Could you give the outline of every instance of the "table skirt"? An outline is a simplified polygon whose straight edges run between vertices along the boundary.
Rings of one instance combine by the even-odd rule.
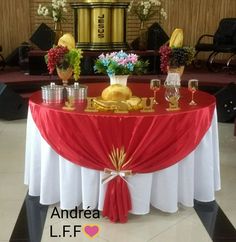
[[[215,191],[220,190],[220,171],[219,156],[218,133],[217,116],[215,110],[211,126],[196,149],[183,159],[174,165],[165,169],[157,171],[153,173],[137,174],[126,178],[131,195],[132,209],[129,213],[136,214],[147,214],[150,210],[150,205],[165,212],[173,213],[178,210],[178,203],[188,207],[192,207],[194,199],[204,202],[214,201],[215,197]],[[104,175],[103,172],[78,166],[57,154],[46,142],[40,134],[38,129],[33,120],[29,109],[27,124],[26,150],[25,165],[25,183],[29,188],[29,195],[34,196],[40,196],[40,203],[47,205],[55,204],[59,202],[61,209],[73,209],[81,204],[84,209],[92,209],[97,208],[102,211],[106,188],[107,184],[102,184],[101,181]]]

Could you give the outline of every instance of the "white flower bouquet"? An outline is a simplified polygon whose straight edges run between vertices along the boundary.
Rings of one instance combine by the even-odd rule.
[[[65,20],[63,13],[67,12],[67,10],[66,6],[67,0],[52,0],[52,2],[51,6],[42,6],[40,3],[37,11],[38,15],[40,15],[46,17],[48,17],[47,16],[52,18],[54,22],[60,22]]]
[[[167,19],[167,14],[162,6],[162,1],[160,0],[144,0],[138,1],[132,0],[127,11],[138,17],[140,21],[146,21],[148,20],[155,15],[159,16],[158,17],[158,19],[159,23],[162,19]]]

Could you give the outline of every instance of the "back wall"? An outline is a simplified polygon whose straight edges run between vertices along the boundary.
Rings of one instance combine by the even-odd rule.
[[[184,43],[187,45],[194,45],[201,34],[208,33],[213,34],[216,30],[220,19],[227,17],[236,17],[236,0],[231,0],[164,0],[164,7],[168,15],[167,20],[163,22],[163,28],[169,36],[176,27],[184,29]],[[39,4],[45,5],[52,2],[50,0],[0,0],[0,16],[2,16],[0,23],[0,44],[3,48],[3,56],[5,57],[9,54],[24,41],[28,41],[32,34],[42,22],[44,22],[53,28],[53,24],[51,19],[42,17],[37,15],[37,9]],[[127,22],[127,41],[130,42],[138,36],[139,20],[134,16],[128,15]],[[72,11],[68,6],[67,21],[63,25],[64,32],[73,32],[73,16]],[[155,15],[148,23],[149,26],[158,19]],[[69,3],[74,2],[81,2],[83,1],[68,0]],[[131,2],[128,0],[120,0],[117,2]]]

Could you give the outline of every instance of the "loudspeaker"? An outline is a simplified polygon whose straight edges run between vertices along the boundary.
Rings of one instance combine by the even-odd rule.
[[[30,50],[31,47],[29,43],[25,42],[21,43],[21,44],[19,48],[19,65],[22,70],[28,70],[29,68],[29,58],[28,54]]]
[[[154,23],[148,28],[147,33],[148,31],[148,50],[157,50],[164,44],[169,40],[169,37],[158,23]],[[138,50],[139,46],[139,38],[137,38],[131,42],[131,48],[135,50]]]
[[[48,50],[53,46],[55,39],[55,32],[48,26],[44,23],[42,23],[34,33],[31,37],[30,40],[42,50]]]
[[[157,50],[164,44],[169,40],[169,37],[158,23],[156,22],[157,23],[153,23],[148,29],[148,49],[151,50]]]
[[[5,62],[7,66],[18,66],[19,64],[19,47],[18,47],[15,49],[6,57]]]
[[[217,92],[215,94],[217,107],[218,121],[221,122],[231,122],[236,116],[236,84],[232,83],[228,84],[228,85]]]
[[[45,63],[44,53],[38,53],[33,51],[29,53],[29,74],[32,75],[48,75],[48,71],[46,61]]]
[[[5,60],[6,65],[11,66],[19,66],[24,70],[29,68],[24,66],[26,66],[25,63],[26,61],[28,64],[28,53],[30,50],[30,44],[26,42],[23,42],[23,43],[13,51],[11,53]]]
[[[3,70],[5,66],[5,61],[4,57],[0,54],[0,70]]]
[[[22,119],[27,117],[27,113],[28,105],[26,101],[19,95],[16,93],[6,85],[2,83],[0,83],[0,117],[1,119],[10,120]]]

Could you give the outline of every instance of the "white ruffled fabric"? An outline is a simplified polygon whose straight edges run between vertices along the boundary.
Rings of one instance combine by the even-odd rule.
[[[127,180],[131,195],[132,207],[131,213],[136,214],[147,214],[150,210],[150,205],[165,212],[173,213],[178,210],[178,203],[188,207],[192,207],[194,199],[205,202],[213,201],[215,198],[215,191],[221,190],[218,136],[217,116],[215,110],[211,126],[196,149],[178,163],[168,168],[153,173],[139,174],[126,178]],[[25,183],[29,188],[29,195],[34,196],[40,196],[40,203],[47,205],[54,204],[60,202],[61,209],[73,209],[82,203],[85,210],[88,206],[92,209],[97,208],[102,211],[107,184],[102,185],[101,181],[104,176],[103,172],[81,167],[65,159],[56,153],[46,142],[41,136],[38,129],[33,120],[29,109],[27,124],[26,149],[25,162]]]

